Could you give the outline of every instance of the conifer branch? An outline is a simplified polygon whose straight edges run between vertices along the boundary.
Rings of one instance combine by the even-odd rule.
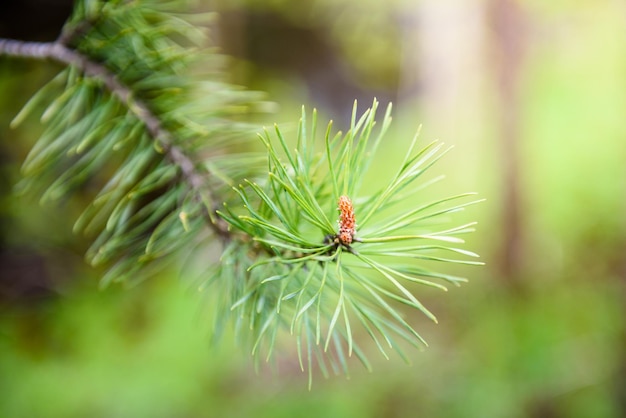
[[[200,172],[190,157],[179,147],[175,145],[172,135],[163,125],[161,121],[144,102],[134,96],[132,90],[126,86],[108,69],[102,64],[94,61],[80,52],[65,45],[64,42],[71,39],[73,35],[66,35],[53,42],[30,42],[0,38],[0,55],[14,56],[23,58],[48,59],[76,68],[87,76],[99,80],[104,84],[111,94],[127,106],[130,111],[145,125],[152,138],[156,141],[170,161],[179,168],[183,176],[191,188],[200,194],[206,193],[212,203],[211,212],[206,214],[205,218],[212,229],[222,240],[227,241],[231,239],[231,234],[226,223],[220,218],[213,215],[218,209],[216,196],[208,186],[205,178],[208,172]]]
[[[94,239],[85,257],[92,265],[108,267],[101,284],[139,281],[161,270],[161,264],[199,238],[206,222],[224,245],[220,261],[211,264],[198,289],[214,286],[215,338],[221,334],[228,321],[234,325],[235,333],[249,339],[255,360],[272,358],[279,331],[287,329],[295,341],[300,367],[312,376],[312,364],[317,361],[323,374],[347,369],[347,358],[354,355],[370,370],[367,352],[353,336],[357,327],[366,332],[386,359],[386,350],[395,350],[404,359],[402,340],[416,347],[427,345],[402,308],[409,306],[436,322],[435,316],[417,299],[417,284],[446,290],[445,282],[457,286],[466,279],[433,270],[428,263],[483,264],[466,259],[479,256],[461,247],[463,234],[473,231],[474,222],[448,227],[448,216],[480,201],[456,202],[473,194],[460,194],[425,203],[421,191],[438,180],[423,180],[423,174],[447,152],[436,140],[420,149],[416,133],[403,160],[384,188],[370,191],[362,182],[391,122],[391,105],[385,112],[380,125],[376,122],[377,101],[359,117],[355,101],[349,132],[333,134],[330,123],[320,138],[315,110],[310,121],[304,108],[295,138],[289,142],[277,127],[258,136],[267,151],[261,160],[255,153],[233,151],[249,128],[231,117],[258,100],[255,95],[226,84],[213,72],[202,78],[189,69],[216,69],[216,55],[199,51],[188,44],[203,44],[203,33],[192,24],[161,9],[163,0],[114,1],[86,0],[77,2],[75,15],[55,42],[43,43],[0,39],[0,55],[56,61],[67,67],[24,106],[11,125],[17,125],[44,100],[51,101],[40,117],[46,129],[21,166],[28,185],[42,191],[42,201],[59,199],[94,177],[107,181],[73,226]]]

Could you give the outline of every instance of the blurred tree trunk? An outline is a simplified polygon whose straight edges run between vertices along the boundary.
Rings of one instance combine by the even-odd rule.
[[[520,185],[520,83],[524,58],[525,30],[524,15],[518,0],[423,0],[403,11],[401,21],[404,27],[405,51],[400,97],[405,101],[417,101],[421,120],[427,121],[425,137],[435,136],[456,144],[462,149],[457,163],[467,165],[466,170],[470,178],[490,157],[481,154],[491,146],[481,141],[495,134],[496,154],[495,181],[499,190],[496,212],[500,214],[500,225],[493,228],[500,232],[494,239],[496,268],[500,276],[516,287],[523,264],[524,245],[521,208],[523,201]]]
[[[483,107],[481,91],[483,80],[484,0],[423,0],[416,3],[409,8],[399,11],[401,23],[403,27],[404,51],[399,97],[403,101],[417,104],[420,114],[420,119],[428,122],[424,128],[449,143],[456,139],[467,141],[473,136],[480,136]]]
[[[495,78],[497,82],[497,107],[500,111],[498,133],[500,148],[500,156],[502,179],[501,207],[502,213],[502,243],[498,257],[500,274],[514,286],[518,288],[521,271],[524,265],[524,235],[522,225],[522,215],[523,199],[520,178],[520,148],[522,137],[520,122],[520,85],[524,62],[526,30],[525,19],[520,3],[516,0],[491,0],[491,19],[493,27],[493,47],[495,58]]]

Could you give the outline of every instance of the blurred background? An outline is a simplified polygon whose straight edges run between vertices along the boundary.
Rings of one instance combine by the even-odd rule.
[[[98,274],[82,261],[88,243],[71,233],[72,225],[85,203],[80,195],[55,207],[40,207],[36,196],[17,196],[11,192],[19,177],[19,166],[41,129],[34,121],[11,131],[7,125],[29,97],[59,70],[54,64],[0,58],[0,416],[13,417],[582,417],[626,417],[626,167],[626,3],[615,0],[558,1],[522,0],[304,0],[205,0],[201,8],[219,11],[212,37],[231,58],[229,70],[234,83],[267,92],[280,108],[262,123],[295,124],[302,104],[320,109],[320,120],[331,119],[345,128],[355,98],[364,111],[374,98],[394,104],[394,126],[372,173],[388,173],[421,123],[424,142],[438,138],[456,148],[432,170],[447,177],[437,191],[448,195],[474,190],[487,200],[462,216],[480,222],[466,247],[481,254],[487,266],[454,268],[470,282],[447,293],[418,288],[417,295],[440,319],[437,326],[413,311],[410,319],[431,345],[425,352],[410,352],[410,367],[397,357],[387,361],[373,354],[374,373],[367,373],[354,361],[350,378],[316,376],[311,392],[290,351],[286,350],[277,373],[265,369],[255,373],[246,354],[227,337],[212,347],[209,319],[200,298],[175,269],[134,288],[97,289]],[[0,5],[0,36],[32,40],[53,40],[71,9],[70,0],[4,1]]]

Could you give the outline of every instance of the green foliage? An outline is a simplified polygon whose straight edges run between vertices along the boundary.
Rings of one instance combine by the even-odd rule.
[[[357,120],[355,104],[349,133],[331,136],[331,123],[324,134],[324,150],[315,153],[316,114],[309,128],[304,110],[298,132],[296,149],[292,151],[277,127],[274,139],[267,130],[260,137],[268,151],[269,175],[261,184],[250,181],[234,190],[241,196],[245,211],[242,215],[228,206],[221,214],[233,228],[253,237],[252,242],[235,242],[222,258],[218,281],[225,289],[219,293],[227,295],[220,318],[227,318],[231,310],[240,328],[250,328],[253,332],[253,354],[270,359],[280,327],[286,327],[296,340],[301,369],[310,369],[315,361],[326,375],[329,363],[331,370],[347,370],[346,358],[354,353],[366,367],[370,368],[365,352],[353,338],[354,328],[361,325],[387,359],[387,349],[397,350],[404,358],[398,338],[418,347],[426,342],[403,316],[397,306],[404,305],[417,309],[436,322],[435,316],[421,304],[408,287],[416,283],[447,290],[441,281],[457,285],[465,279],[434,271],[413,262],[423,260],[475,264],[480,262],[446,257],[440,253],[474,257],[478,255],[455,246],[464,242],[459,235],[472,231],[473,223],[450,228],[439,225],[447,214],[459,211],[476,202],[454,203],[473,194],[463,194],[423,204],[404,214],[394,210],[403,201],[417,201],[422,187],[416,183],[428,168],[444,155],[443,144],[434,142],[415,152],[418,136],[414,137],[404,160],[387,186],[379,191],[361,193],[363,178],[390,123],[390,106],[379,131],[374,133],[377,102]],[[335,224],[338,197],[345,194],[354,200],[357,225],[357,236],[350,245],[340,242]]]
[[[319,147],[315,111],[310,125],[303,110],[294,151],[279,129],[259,135],[268,153],[265,160],[246,151],[245,136],[251,128],[236,121],[241,111],[253,108],[260,96],[226,85],[218,71],[220,56],[198,49],[204,38],[203,32],[168,9],[180,3],[151,0],[133,2],[80,0],[58,43],[78,54],[58,76],[40,90],[14,120],[16,125],[42,102],[54,97],[40,116],[46,129],[24,163],[22,189],[40,193],[42,202],[58,200],[81,187],[93,191],[93,200],[75,224],[75,230],[94,240],[85,257],[92,265],[106,268],[102,283],[139,281],[158,271],[180,250],[219,237],[225,248],[220,261],[211,267],[204,287],[218,293],[215,333],[218,337],[232,318],[238,334],[248,338],[256,360],[271,358],[283,328],[295,338],[300,367],[311,375],[315,362],[324,374],[348,370],[348,358],[354,354],[369,369],[366,351],[354,336],[357,328],[369,335],[385,358],[392,349],[406,358],[401,347],[407,343],[417,347],[427,344],[404,315],[403,306],[419,310],[434,322],[436,317],[416,298],[414,286],[420,284],[446,290],[444,283],[457,285],[466,279],[431,270],[429,262],[477,264],[474,253],[458,247],[464,242],[459,236],[473,230],[473,223],[449,227],[448,215],[478,201],[468,201],[469,193],[421,203],[420,192],[437,181],[422,180],[424,174],[447,150],[437,141],[418,149],[418,134],[414,137],[404,159],[386,187],[378,191],[364,190],[363,181],[389,126],[391,107],[386,110],[380,130],[374,126],[378,102],[358,118],[355,103],[349,132],[333,134],[329,123]],[[346,196],[353,201],[357,227],[336,227],[338,197]],[[414,209],[403,213],[400,203],[413,202]],[[261,162],[267,164],[269,175],[263,179]],[[349,240],[343,238],[340,228],[349,230]]]
[[[47,128],[24,162],[22,190],[33,190],[41,195],[42,203],[58,200],[80,187],[99,188],[92,201],[75,224],[75,231],[93,238],[93,243],[86,256],[90,264],[107,269],[101,284],[142,280],[159,270],[172,253],[194,240],[203,229],[205,216],[212,217],[215,195],[226,200],[230,177],[238,178],[256,168],[248,154],[238,155],[235,150],[249,128],[237,122],[238,116],[260,96],[256,93],[240,91],[222,81],[220,56],[199,49],[206,37],[201,30],[170,11],[180,10],[182,2],[143,1],[139,2],[105,2],[84,0],[77,3],[75,14],[64,29],[63,37],[66,43],[90,60],[105,63],[108,72],[96,77],[86,77],[77,69],[71,66],[63,70],[31,99],[13,121],[14,127],[44,101],[54,98],[41,113],[41,121]],[[106,84],[114,76],[120,84],[114,92]],[[220,177],[211,176],[204,165],[210,165]],[[187,162],[192,168],[181,167],[181,162]],[[219,157],[229,152],[228,160]],[[181,154],[189,161],[181,161]]]
[[[446,325],[437,327],[431,337],[433,348],[421,353],[408,353],[414,366],[372,360],[378,372],[370,374],[354,369],[349,384],[339,378],[317,383],[314,392],[307,392],[301,375],[289,365],[281,367],[281,379],[260,378],[243,366],[232,339],[224,339],[219,346],[207,350],[205,333],[198,332],[197,305],[189,302],[189,293],[166,275],[125,291],[112,287],[101,293],[75,282],[70,290],[71,300],[59,299],[38,309],[31,307],[0,317],[4,343],[0,346],[0,381],[3,387],[0,416],[7,417],[208,417],[352,417],[365,418],[426,416],[451,418],[520,416],[520,411],[542,411],[545,405],[561,417],[622,417],[620,398],[612,394],[623,386],[615,371],[621,368],[624,322],[622,288],[617,280],[612,286],[601,286],[583,276],[567,276],[567,287],[544,276],[537,278],[542,283],[519,300],[516,293],[494,290],[485,292],[486,286],[466,286],[460,303],[449,304]],[[594,309],[580,309],[581,300]]]

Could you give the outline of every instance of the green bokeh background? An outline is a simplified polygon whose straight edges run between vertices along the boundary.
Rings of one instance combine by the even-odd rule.
[[[211,345],[211,295],[200,295],[176,267],[137,287],[97,289],[98,274],[81,261],[87,244],[70,230],[84,203],[81,195],[52,207],[39,207],[36,196],[17,196],[10,191],[19,177],[19,165],[41,129],[34,120],[12,131],[7,124],[31,94],[55,73],[51,64],[0,58],[0,193],[2,299],[0,303],[0,417],[621,417],[626,415],[626,286],[626,7],[617,1],[545,2],[530,0],[517,2],[525,21],[526,50],[520,65],[518,104],[520,208],[524,248],[514,278],[502,275],[500,253],[503,246],[504,152],[499,126],[503,117],[490,49],[496,36],[486,12],[477,26],[482,29],[485,54],[465,76],[480,79],[472,91],[455,95],[453,127],[430,119],[429,102],[419,90],[408,97],[402,94],[403,38],[397,15],[417,9],[419,4],[320,0],[299,3],[276,0],[214,3],[223,13],[220,42],[233,57],[230,70],[235,82],[267,91],[281,109],[262,123],[296,121],[302,103],[319,106],[321,114],[342,123],[352,107],[336,97],[326,98],[311,89],[313,76],[332,64],[314,65],[315,60],[289,63],[271,53],[278,48],[277,22],[303,36],[322,36],[322,57],[342,63],[341,80],[365,108],[373,96],[397,98],[393,133],[372,170],[372,182],[391,170],[419,123],[424,124],[424,142],[439,137],[456,148],[433,171],[448,177],[437,191],[440,195],[474,190],[488,200],[462,216],[479,221],[478,230],[468,241],[468,247],[482,254],[486,267],[454,268],[471,282],[446,293],[417,288],[419,298],[440,318],[437,326],[413,312],[410,318],[431,346],[423,352],[410,352],[411,366],[394,357],[389,361],[373,356],[374,372],[369,374],[354,361],[350,378],[316,376],[311,392],[290,347],[286,345],[277,369],[254,371],[247,354],[227,335],[216,345]],[[476,1],[477,7],[487,11],[492,3]],[[284,56],[302,56],[287,50]],[[258,43],[274,46],[266,51]]]

